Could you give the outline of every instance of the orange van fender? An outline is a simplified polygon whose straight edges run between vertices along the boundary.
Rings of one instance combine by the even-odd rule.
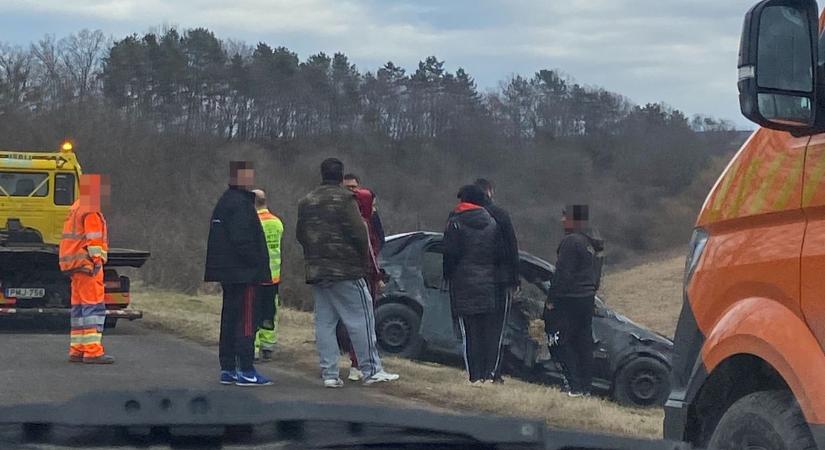
[[[717,366],[728,358],[740,354],[750,354],[760,358],[774,368],[790,388],[801,407],[808,423],[825,425],[825,354],[807,325],[801,318],[779,303],[765,298],[749,298],[737,302],[727,310],[709,332],[701,351],[703,361],[708,373],[712,373]]]

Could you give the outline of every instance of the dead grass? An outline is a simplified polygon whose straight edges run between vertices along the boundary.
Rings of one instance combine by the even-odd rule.
[[[609,306],[633,320],[667,336],[673,336],[682,303],[682,282],[684,263],[684,255],[675,256],[671,254],[634,267],[609,274],[603,279],[601,295]]]
[[[434,363],[412,361],[396,358],[385,358],[387,369],[403,374],[397,384],[381,386],[381,390],[390,395],[421,400],[436,406],[462,411],[483,412],[544,419],[550,426],[652,438],[660,437],[663,415],[660,409],[630,409],[601,399],[571,399],[557,389],[508,379],[505,385],[476,388],[468,386],[463,370]],[[610,306],[639,322],[667,335],[672,335],[680,308],[682,257],[667,257],[656,261],[610,274],[604,280],[604,296]],[[144,288],[136,284],[133,296],[133,306],[144,311],[143,325],[163,329],[207,345],[217,344],[221,301],[218,295],[193,296]],[[308,373],[317,373],[317,355],[315,351],[312,314],[284,308],[280,317],[280,348],[277,359],[289,363],[289,367]]]

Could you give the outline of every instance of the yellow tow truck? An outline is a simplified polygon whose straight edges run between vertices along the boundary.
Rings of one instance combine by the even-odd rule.
[[[70,142],[65,142],[57,152],[25,152],[0,150],[0,316],[24,317],[55,316],[68,318],[70,313],[70,280],[59,271],[58,250],[64,220],[72,204],[78,196],[81,167]],[[149,257],[149,252],[129,249],[110,248],[104,272],[106,315],[106,327],[114,327],[118,319],[134,320],[142,317],[142,312],[128,308],[130,301],[130,278],[117,274],[116,267],[141,267]]]

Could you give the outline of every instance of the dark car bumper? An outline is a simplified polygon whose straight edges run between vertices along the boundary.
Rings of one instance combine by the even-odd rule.
[[[664,438],[679,441],[683,440],[687,418],[688,404],[680,399],[671,397],[667,401],[664,408],[665,412],[664,424],[663,428],[664,432]]]

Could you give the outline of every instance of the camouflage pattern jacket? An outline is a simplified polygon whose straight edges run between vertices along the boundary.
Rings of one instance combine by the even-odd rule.
[[[325,183],[306,195],[299,203],[298,220],[296,227],[297,239],[303,248],[305,261],[306,283],[311,284],[326,281],[336,281],[360,279],[366,276],[369,259],[369,239],[366,225],[359,212],[354,193],[337,184]]]

